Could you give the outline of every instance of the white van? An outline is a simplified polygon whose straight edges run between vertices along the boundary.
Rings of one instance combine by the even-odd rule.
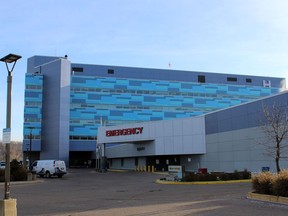
[[[58,176],[60,179],[65,173],[66,175],[66,166],[64,161],[60,160],[37,160],[33,162],[32,167],[32,172],[34,172],[41,177],[45,177],[49,178],[52,176]]]

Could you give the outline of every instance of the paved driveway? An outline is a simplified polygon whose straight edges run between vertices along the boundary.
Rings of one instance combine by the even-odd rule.
[[[55,178],[47,179],[31,184],[11,184],[11,197],[17,199],[17,208],[19,216],[41,216],[46,215],[57,216],[91,216],[95,215],[99,216],[103,215],[120,216],[136,216],[157,215],[161,216],[190,215],[209,215],[213,216],[234,215],[254,215],[269,216],[273,215],[282,216],[287,215],[288,207],[281,205],[276,205],[248,200],[246,197],[247,192],[251,191],[251,183],[242,183],[222,185],[170,185],[156,184],[155,180],[164,176],[156,174],[128,172],[124,173],[114,172],[102,173],[98,173],[90,169],[71,169],[68,174],[61,179]],[[4,185],[0,190],[4,195]]]

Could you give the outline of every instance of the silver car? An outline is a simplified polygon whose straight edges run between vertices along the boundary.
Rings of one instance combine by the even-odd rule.
[[[6,162],[2,161],[0,163],[0,169],[5,169],[6,165]]]

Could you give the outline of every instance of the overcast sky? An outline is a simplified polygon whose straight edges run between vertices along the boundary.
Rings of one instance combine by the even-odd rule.
[[[13,73],[12,114],[12,140],[22,140],[24,100],[24,80],[28,58],[34,55],[63,56],[68,54],[68,59],[75,63],[144,67],[167,69],[170,62],[172,69],[266,76],[287,77],[288,71],[288,0],[282,0],[138,0],[50,0],[46,1],[24,0],[1,1],[0,12],[0,58],[10,53],[22,55],[22,59],[17,64]],[[7,73],[4,63],[0,63],[0,97],[2,101],[0,105],[0,132],[2,140],[2,129],[6,127],[6,79]]]

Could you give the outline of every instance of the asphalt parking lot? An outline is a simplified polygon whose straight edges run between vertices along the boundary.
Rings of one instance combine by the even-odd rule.
[[[57,216],[91,216],[95,215],[100,216],[113,215],[122,216],[134,216],[159,215],[163,216],[188,215],[218,216],[229,215],[254,215],[269,216],[273,215],[282,216],[287,216],[288,206],[267,203],[250,200],[246,198],[247,192],[251,191],[251,183],[222,184],[216,185],[211,184],[207,185],[174,185],[156,184],[155,181],[164,175],[148,173],[126,172],[116,172],[98,173],[91,169],[70,169],[68,174],[62,178],[41,179],[31,183],[23,183],[11,184],[11,198],[17,198],[17,210],[19,216],[42,216],[46,215]],[[3,184],[0,192],[4,195],[4,186]]]

